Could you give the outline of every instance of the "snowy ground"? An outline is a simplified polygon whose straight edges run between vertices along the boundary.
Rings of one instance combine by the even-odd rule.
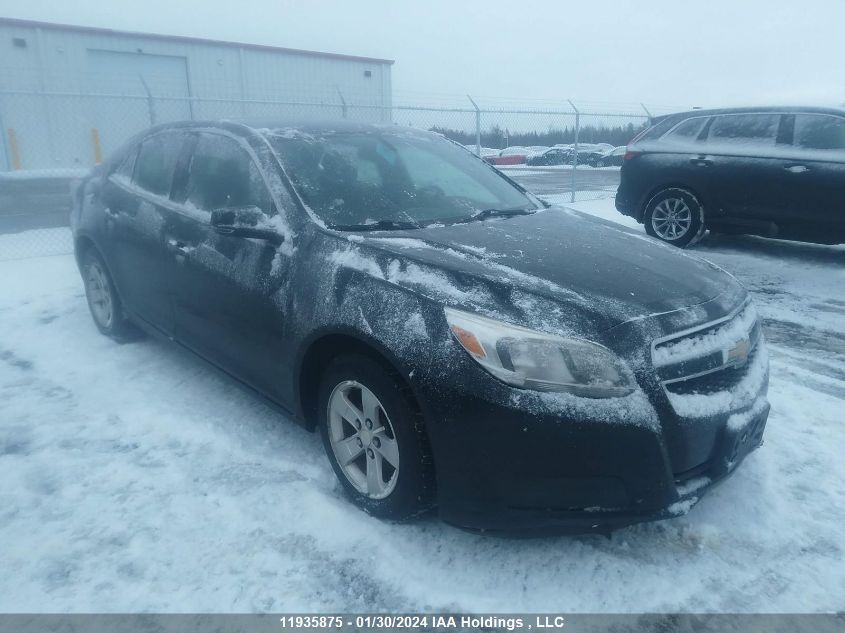
[[[411,525],[391,525],[369,518],[344,501],[316,437],[289,423],[188,356],[152,339],[121,346],[99,335],[91,322],[71,255],[0,262],[0,571],[0,611],[166,611],[419,610],[624,612],[661,611],[801,612],[845,609],[845,461],[845,249],[737,237],[709,239],[694,250],[733,272],[755,295],[766,321],[772,368],[770,398],[773,406],[765,446],[683,518],[621,530],[608,539],[599,536],[518,541],[470,535],[430,519]],[[609,199],[575,205],[586,212],[624,223]]]

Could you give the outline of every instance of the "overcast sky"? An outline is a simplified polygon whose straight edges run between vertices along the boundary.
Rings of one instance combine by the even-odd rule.
[[[565,101],[570,98],[581,104],[649,104],[666,107],[710,106],[749,103],[845,103],[845,66],[843,62],[845,10],[844,0],[714,0],[693,3],[681,0],[593,1],[527,0],[300,0],[241,0],[226,2],[211,0],[0,0],[1,16],[130,30],[203,37],[396,59],[393,78],[395,102],[458,102],[467,92],[487,102]]]

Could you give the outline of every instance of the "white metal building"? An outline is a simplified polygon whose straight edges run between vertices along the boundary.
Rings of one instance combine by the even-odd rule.
[[[136,33],[0,18],[0,127],[3,131],[0,149],[0,170],[87,167],[97,162],[130,135],[154,123],[180,119],[272,117],[337,118],[344,116],[373,121],[390,121],[391,93],[391,60],[184,37]]]

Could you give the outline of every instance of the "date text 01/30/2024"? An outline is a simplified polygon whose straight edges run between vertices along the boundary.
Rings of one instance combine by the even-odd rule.
[[[453,629],[457,630],[468,629],[477,630],[482,628],[489,629],[493,628],[511,631],[562,629],[566,622],[562,615],[540,615],[529,617],[494,615],[401,615],[374,614],[370,615],[342,616],[338,615],[293,615],[281,617],[280,622],[282,628],[342,629],[346,628],[365,629]]]

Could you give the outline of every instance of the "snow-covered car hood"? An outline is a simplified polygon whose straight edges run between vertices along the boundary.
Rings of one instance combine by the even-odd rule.
[[[440,225],[415,230],[365,233],[352,236],[353,243],[364,250],[371,248],[400,258],[392,263],[394,273],[391,277],[389,264],[385,278],[396,283],[414,285],[414,274],[401,274],[405,261],[429,271],[436,269],[442,281],[429,284],[434,295],[443,296],[444,287],[451,283],[464,290],[467,278],[510,289],[510,296],[496,291],[491,293],[503,309],[525,294],[542,297],[565,307],[566,314],[572,314],[574,309],[589,314],[595,329],[608,329],[632,319],[669,312],[704,303],[739,285],[732,277],[708,262],[625,229],[568,209],[553,207],[531,215],[492,219],[445,226]]]

